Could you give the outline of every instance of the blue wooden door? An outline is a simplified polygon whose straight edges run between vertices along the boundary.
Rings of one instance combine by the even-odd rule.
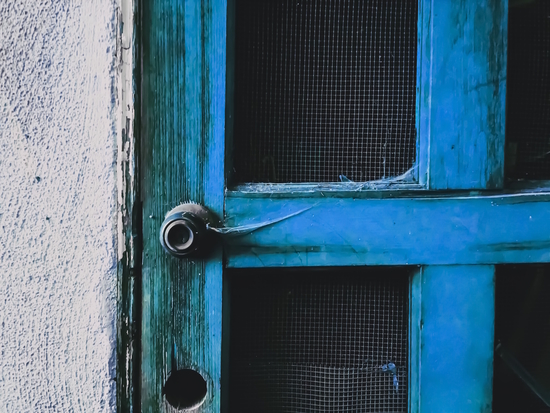
[[[226,56],[232,52],[233,8],[224,0],[143,0],[141,18],[140,180],[143,215],[141,380],[140,385],[141,412],[173,412],[171,404],[202,412],[220,412],[225,389],[223,385],[223,275],[228,268],[298,267],[411,266],[409,349],[409,412],[475,412],[491,410],[493,349],[495,264],[550,262],[550,194],[542,190],[504,189],[504,141],[506,76],[507,1],[503,0],[420,1],[418,9],[418,46],[416,111],[417,161],[411,173],[412,180],[388,180],[372,183],[241,185],[226,186],[228,156],[226,134],[232,124],[231,112],[232,72]],[[226,228],[247,228],[239,236],[227,237],[215,246],[209,258],[177,259],[163,252],[157,235],[165,214],[175,206],[191,201],[204,205],[224,220]],[[185,386],[194,381],[192,373],[180,375],[183,397],[171,402],[169,379],[181,371],[196,371],[205,381],[204,394],[185,396]]]

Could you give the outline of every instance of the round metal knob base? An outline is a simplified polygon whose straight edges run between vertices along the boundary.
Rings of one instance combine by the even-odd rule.
[[[176,257],[194,257],[202,255],[208,252],[206,247],[212,244],[209,241],[211,234],[208,230],[207,226],[217,226],[219,220],[207,209],[200,205],[192,203],[187,203],[178,206],[167,213],[164,221],[160,229],[160,242],[165,251]]]

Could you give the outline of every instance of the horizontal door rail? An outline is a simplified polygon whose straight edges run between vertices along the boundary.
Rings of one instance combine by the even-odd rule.
[[[489,196],[464,196],[446,197],[434,196],[390,199],[314,198],[266,198],[235,196],[226,198],[226,227],[250,227],[250,231],[234,231],[225,237],[226,263],[230,267],[325,266],[350,265],[441,265],[464,264],[529,263],[550,261],[550,192],[533,194],[505,194]]]

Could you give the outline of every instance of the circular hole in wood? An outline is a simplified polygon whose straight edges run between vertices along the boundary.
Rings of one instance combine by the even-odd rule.
[[[207,383],[201,374],[194,370],[190,369],[183,369],[172,372],[165,384],[163,391],[167,401],[172,407],[179,409],[184,409],[188,411],[196,409],[201,406],[206,398],[207,392]]]

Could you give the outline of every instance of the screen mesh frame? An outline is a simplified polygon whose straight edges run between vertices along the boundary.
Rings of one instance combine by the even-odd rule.
[[[550,315],[550,262],[540,264],[502,264],[496,266],[495,277],[495,329],[494,336],[496,348],[503,346],[505,352],[523,367],[532,379],[543,388],[547,387],[550,375],[543,373],[548,372],[549,358],[544,356],[546,346],[550,337],[550,326],[547,322]],[[511,367],[499,353],[495,351],[493,367],[493,411],[497,413],[511,411],[550,412],[550,408],[545,404]]]
[[[376,180],[372,181],[357,182],[355,186],[344,180],[339,182],[275,183],[242,182],[237,179],[234,162],[234,148],[235,133],[234,129],[235,117],[234,109],[235,89],[235,14],[236,0],[228,0],[227,19],[227,37],[226,41],[227,65],[226,90],[226,123],[225,134],[226,138],[225,163],[226,187],[230,190],[252,192],[275,192],[323,190],[350,191],[386,188],[388,183]],[[426,92],[421,87],[423,74],[422,70],[425,60],[430,57],[423,55],[428,51],[423,45],[423,39],[430,33],[430,13],[426,13],[422,6],[422,2],[418,0],[418,7],[416,41],[416,72],[415,117],[416,144],[415,151],[416,158],[411,169],[406,173],[406,179],[391,183],[392,187],[399,190],[412,189],[427,189],[427,152],[429,135],[420,133],[421,124],[420,111],[422,106],[421,95]],[[358,185],[367,182],[369,185]]]
[[[550,1],[538,1],[531,4],[510,8],[508,20],[508,36],[506,118],[506,161],[506,178],[511,181],[550,181],[550,102],[547,97],[550,92],[550,57]]]
[[[399,323],[405,331],[405,336],[401,344],[406,346],[405,351],[405,361],[396,359],[396,363],[400,363],[399,389],[400,397],[404,397],[404,412],[409,410],[414,399],[409,391],[415,387],[412,381],[417,375],[414,356],[411,352],[415,350],[413,342],[415,338],[413,318],[416,305],[413,299],[413,279],[417,273],[413,267],[334,267],[290,268],[282,267],[280,268],[233,268],[224,270],[224,289],[223,328],[224,334],[222,380],[226,389],[231,389],[231,366],[236,361],[231,358],[231,352],[230,348],[231,336],[236,330],[231,321],[233,316],[231,312],[235,299],[234,290],[250,279],[270,279],[272,284],[277,282],[277,277],[281,277],[284,281],[284,287],[288,287],[289,281],[296,277],[303,277],[305,281],[324,282],[328,280],[336,280],[341,277],[347,282],[364,282],[356,280],[369,280],[382,285],[386,288],[393,282],[401,292],[403,299],[401,310],[403,318]],[[346,375],[355,383],[364,383],[360,375],[377,375],[371,379],[380,381],[385,379],[389,382],[383,386],[393,389],[392,375],[382,371],[388,360],[374,360],[377,354],[368,357],[358,376],[344,371],[343,374],[334,368],[328,374],[343,379]],[[391,402],[383,401],[369,405],[377,411],[393,411]],[[339,411],[339,401],[329,400],[334,406],[329,405],[329,410],[302,409],[297,411]],[[229,411],[231,395],[231,390],[225,393],[223,405],[225,411]],[[353,359],[345,355],[339,358],[346,363]],[[356,404],[365,407],[365,395]],[[382,390],[379,383],[374,386],[374,391]],[[322,369],[313,369],[315,373],[323,375]],[[370,288],[367,281],[362,287]],[[355,407],[343,411],[355,411]],[[235,282],[240,276],[241,282]],[[330,410],[333,406],[336,410]]]

